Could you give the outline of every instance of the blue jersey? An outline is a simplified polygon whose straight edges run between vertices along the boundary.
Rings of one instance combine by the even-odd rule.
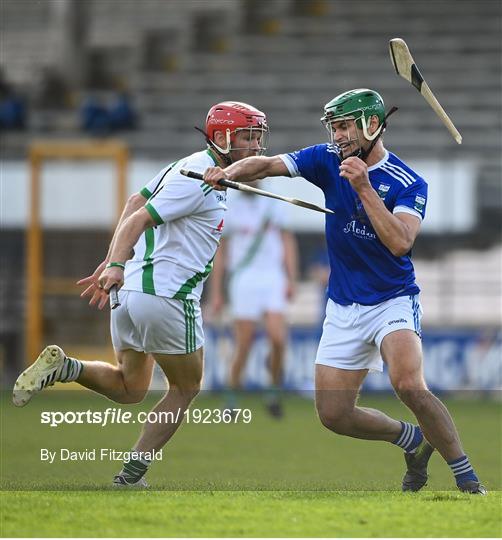
[[[328,288],[328,295],[334,302],[344,305],[355,303],[366,305],[374,305],[395,297],[417,294],[420,290],[416,283],[413,265],[410,258],[411,252],[401,257],[395,257],[377,236],[357,194],[348,181],[339,174],[339,159],[329,144],[320,144],[281,156],[292,177],[301,176],[324,191],[326,207],[336,212],[326,216],[326,237],[331,271]],[[427,197],[427,183],[393,154],[386,151],[385,157],[378,163],[368,168],[369,181],[391,213],[405,212],[417,216],[421,221],[424,217]]]

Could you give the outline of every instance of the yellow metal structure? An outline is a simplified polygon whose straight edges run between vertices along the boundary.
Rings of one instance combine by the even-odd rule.
[[[41,186],[41,172],[44,162],[50,160],[68,159],[79,160],[112,160],[116,166],[116,217],[118,221],[126,200],[127,180],[127,169],[129,154],[127,146],[119,141],[43,141],[32,143],[29,150],[30,180],[30,219],[27,237],[27,267],[26,271],[27,285],[26,348],[27,357],[31,362],[36,358],[41,348],[43,336],[43,324],[42,301],[44,294],[67,292],[72,290],[76,292],[73,281],[61,278],[45,279],[43,275],[42,231],[40,216]]]

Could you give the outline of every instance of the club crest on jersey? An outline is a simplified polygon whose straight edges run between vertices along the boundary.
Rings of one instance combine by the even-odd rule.
[[[379,196],[382,200],[385,200],[386,195],[390,188],[390,185],[381,183],[378,187],[377,192]]]
[[[421,196],[422,195],[417,195],[415,198],[414,209],[419,212],[422,213],[425,205],[426,200],[425,197]]]

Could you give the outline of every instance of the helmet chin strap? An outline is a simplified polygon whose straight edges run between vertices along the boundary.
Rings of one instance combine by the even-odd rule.
[[[206,132],[202,129],[196,126],[194,126],[195,129],[203,134],[205,138],[207,145],[215,151],[222,160],[227,167],[233,163],[232,159],[230,155],[230,148],[226,152],[213,141],[209,138]],[[230,136],[227,130],[227,140],[229,141]]]
[[[385,130],[387,125],[387,119],[394,113],[399,109],[396,107],[392,107],[389,111],[385,116],[382,124],[377,131],[373,136],[374,137],[369,146],[365,151],[362,147],[358,153],[358,157],[364,161],[365,161],[371,152],[377,142]],[[367,129],[365,129],[366,127],[363,122],[363,131],[367,139],[371,138],[366,136]]]

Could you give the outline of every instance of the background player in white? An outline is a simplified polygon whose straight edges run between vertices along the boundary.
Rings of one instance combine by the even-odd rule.
[[[216,257],[210,285],[212,313],[217,315],[224,303],[224,274],[228,283],[228,293],[234,329],[235,348],[231,361],[226,408],[232,409],[237,406],[235,391],[241,387],[243,373],[259,322],[263,320],[269,344],[269,355],[267,359],[267,367],[270,373],[271,385],[267,398],[267,407],[271,415],[278,417],[283,416],[279,392],[282,380],[287,334],[285,315],[288,300],[293,297],[297,273],[297,260],[296,241],[292,233],[287,230],[286,208],[275,200],[246,193],[232,192],[229,196],[229,209],[226,216],[224,234]]]
[[[137,455],[125,464],[114,480],[115,485],[146,485],[143,477],[148,467],[152,451],[158,451],[169,440],[183,420],[185,410],[199,391],[203,368],[203,331],[199,302],[203,282],[209,274],[223,228],[226,208],[226,194],[213,189],[205,183],[189,179],[179,173],[181,168],[202,172],[209,166],[230,164],[237,160],[264,152],[268,133],[265,115],[253,107],[239,102],[224,102],[211,107],[206,119],[206,137],[209,149],[192,154],[166,167],[140,192],[130,197],[115,231],[107,256],[92,275],[78,282],[87,287],[81,296],[91,296],[90,304],[103,308],[108,299],[108,292],[113,285],[118,285],[121,305],[111,313],[111,333],[117,364],[71,359],[56,345],[46,347],[35,362],[19,376],[14,386],[13,401],[18,406],[24,406],[34,394],[56,381],[67,382],[74,381],[119,403],[136,403],[143,399],[150,386],[154,362],[158,363],[168,379],[169,390],[153,410],[171,412],[178,421],[172,424],[147,422],[133,450]]]
[[[486,493],[464,452],[454,423],[443,403],[428,390],[423,374],[420,328],[421,310],[411,257],[411,251],[425,213],[428,184],[409,167],[384,147],[381,136],[387,122],[381,95],[369,89],[357,89],[340,94],[325,106],[323,120],[330,136],[330,144],[316,145],[288,154],[271,157],[252,157],[222,170],[218,167],[207,170],[204,178],[211,186],[222,177],[232,180],[250,181],[269,176],[302,176],[323,190],[328,208],[335,213],[326,217],[326,235],[331,272],[328,289],[329,297],[323,331],[316,360],[316,404],[321,422],[334,432],[356,438],[387,441],[404,448],[407,467],[402,490],[419,491],[427,482],[427,464],[434,446],[451,467],[459,490],[476,494]],[[397,394],[416,416],[420,426],[392,419],[380,411],[356,406],[359,390],[369,370],[382,370],[382,358],[386,362],[391,382]]]

